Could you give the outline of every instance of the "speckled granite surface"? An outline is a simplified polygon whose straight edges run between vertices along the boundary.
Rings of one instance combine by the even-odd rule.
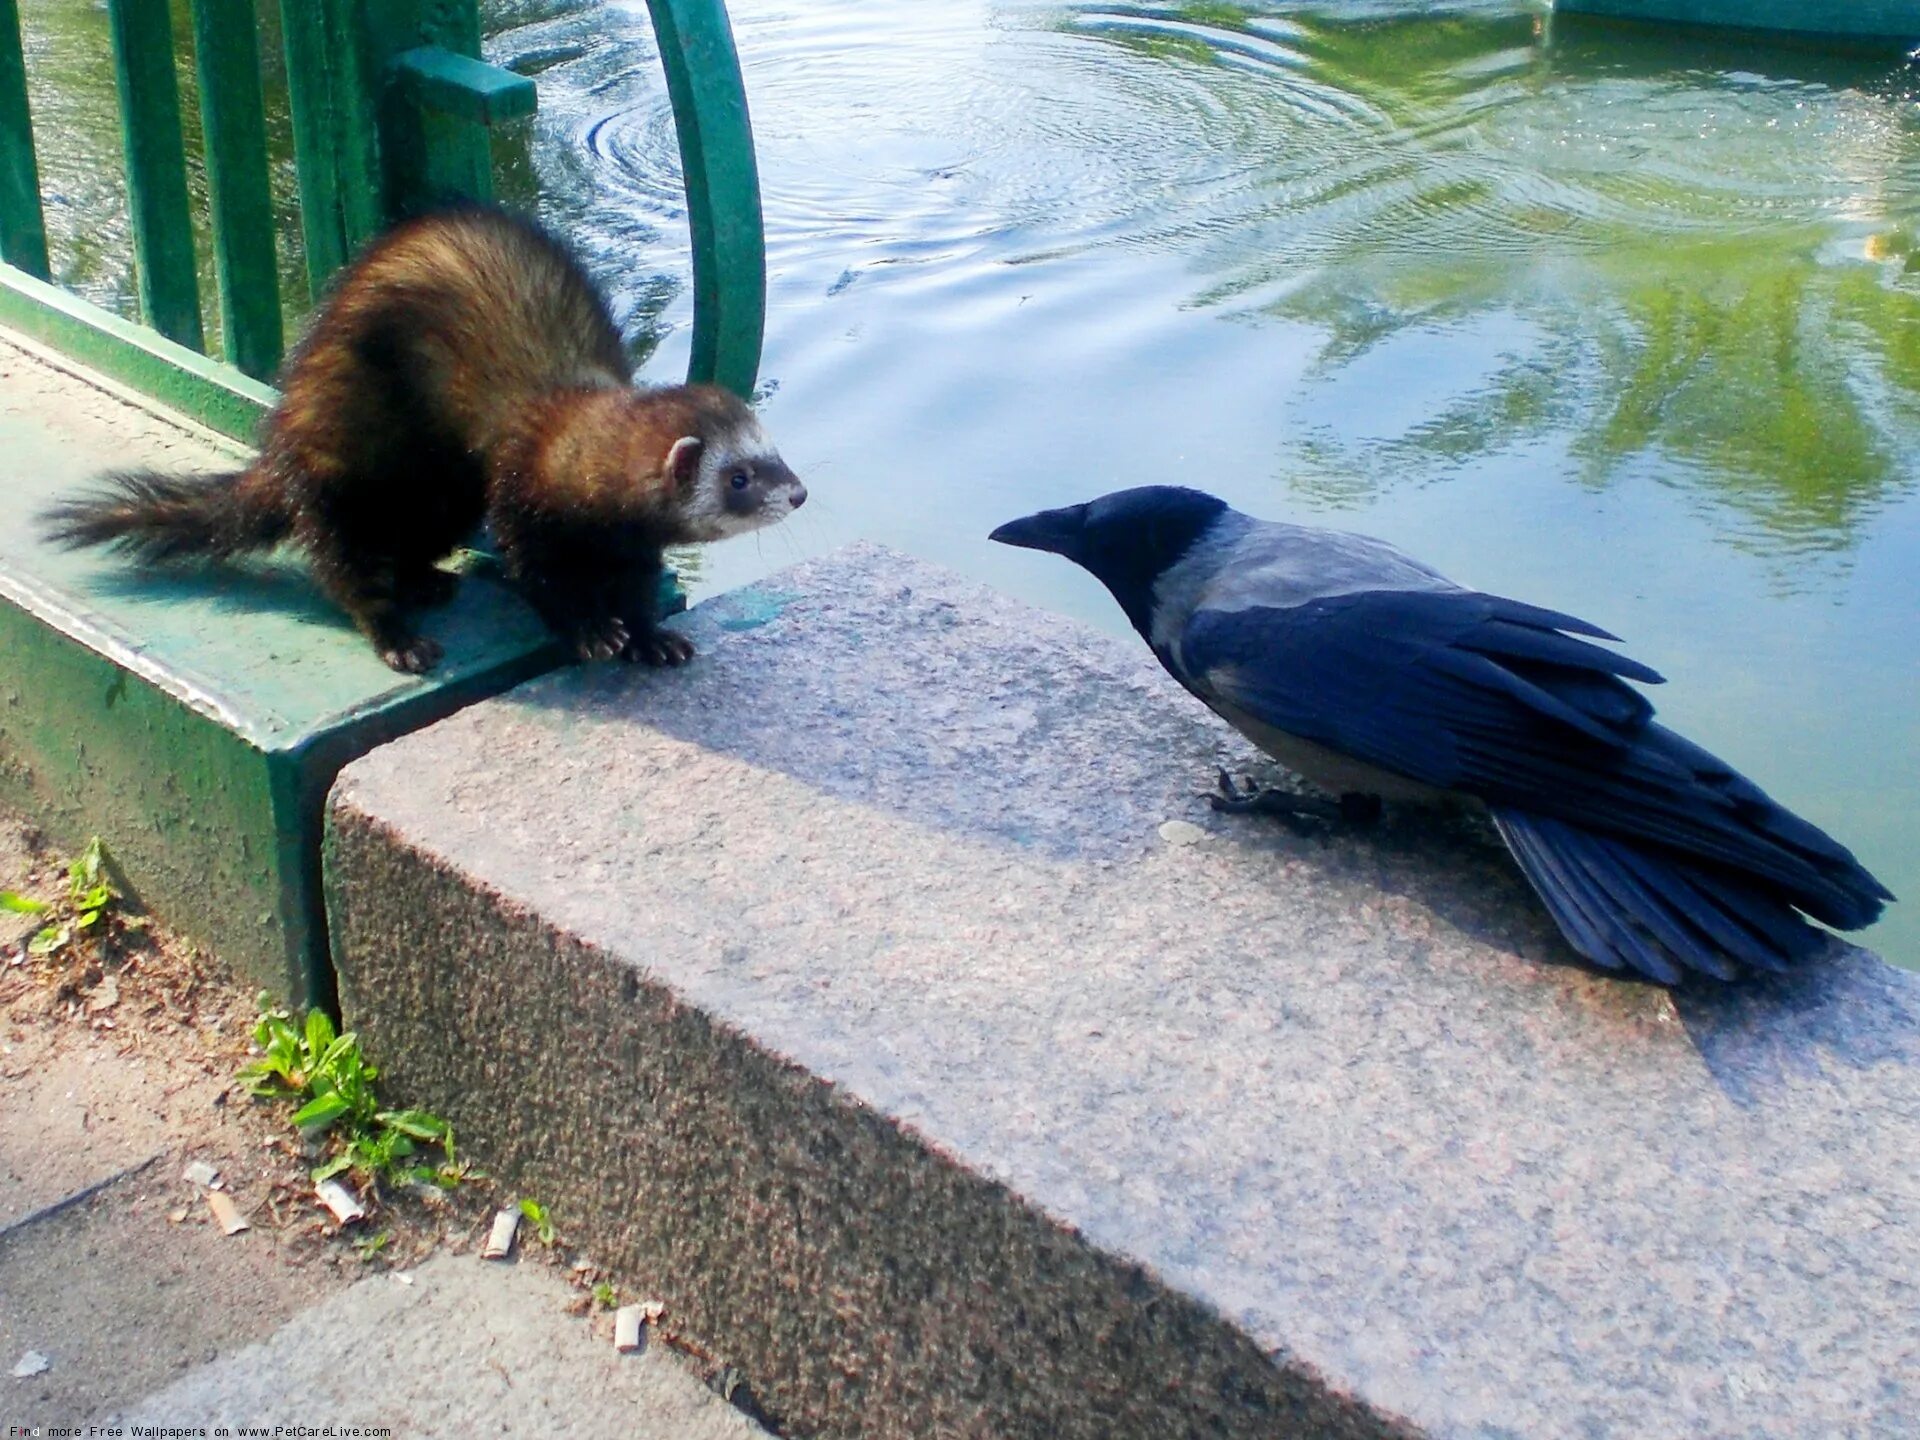
[[[570,669],[485,703],[351,765],[334,792],[328,853],[345,1003],[401,1095],[452,1112],[473,1154],[552,1203],[562,1228],[667,1294],[692,1333],[739,1362],[801,1435],[1371,1435],[1578,1437],[1895,1436],[1920,1429],[1920,983],[1851,948],[1789,983],[1670,993],[1578,969],[1502,855],[1467,821],[1394,817],[1381,832],[1320,843],[1258,821],[1213,816],[1197,797],[1218,762],[1260,770],[1239,740],[1166,682],[1143,649],[1034,612],[893,553],[860,547],[700,607],[686,620],[704,655],[683,673]],[[1162,837],[1168,819],[1200,827],[1193,844]]]

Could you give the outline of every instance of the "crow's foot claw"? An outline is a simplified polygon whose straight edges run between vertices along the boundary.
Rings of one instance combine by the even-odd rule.
[[[1205,796],[1214,812],[1233,814],[1257,814],[1275,817],[1299,834],[1319,833],[1321,827],[1342,824],[1367,825],[1380,819],[1382,805],[1378,796],[1348,792],[1333,800],[1255,784],[1250,777],[1238,786],[1223,768],[1218,773],[1218,789]]]

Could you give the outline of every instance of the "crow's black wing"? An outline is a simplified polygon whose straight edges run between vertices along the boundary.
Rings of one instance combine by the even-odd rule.
[[[1215,696],[1288,733],[1436,787],[1484,794],[1486,787],[1524,791],[1563,780],[1562,770],[1610,769],[1646,727],[1653,707],[1620,677],[1660,683],[1655,671],[1567,632],[1613,638],[1568,616],[1473,592],[1374,591],[1341,595],[1281,609],[1196,610],[1168,661],[1169,668],[1201,694]]]
[[[1613,638],[1573,617],[1476,592],[1375,591],[1337,596],[1285,608],[1197,612],[1163,660],[1189,687],[1291,735],[1432,786],[1478,797],[1491,807],[1517,857],[1577,946],[1603,963],[1627,963],[1666,979],[1663,949],[1702,969],[1725,970],[1706,959],[1717,947],[1755,964],[1777,964],[1805,953],[1801,924],[1783,901],[1845,929],[1871,923],[1888,894],[1845,849],[1708,753],[1652,722],[1652,705],[1624,680],[1658,683],[1656,672],[1577,636]],[[1633,939],[1607,935],[1602,919],[1623,914],[1637,923]],[[1653,935],[1651,956],[1635,945]],[[1645,862],[1638,873],[1621,855]]]

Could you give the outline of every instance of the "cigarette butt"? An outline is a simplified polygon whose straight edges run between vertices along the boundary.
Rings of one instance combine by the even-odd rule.
[[[366,1213],[364,1208],[347,1188],[336,1180],[330,1179],[320,1183],[316,1188],[316,1195],[342,1225],[361,1219]]]
[[[642,1307],[636,1304],[622,1307],[616,1311],[614,1341],[616,1350],[625,1353],[637,1352],[642,1346]]]
[[[29,1378],[44,1373],[51,1368],[51,1362],[47,1356],[37,1351],[26,1350],[11,1372],[13,1377],[19,1379]]]
[[[209,1208],[225,1234],[233,1235],[251,1228],[230,1195],[219,1191],[208,1191],[206,1197]]]
[[[508,1208],[496,1213],[488,1239],[481,1253],[484,1259],[504,1259],[511,1253],[517,1229],[521,1216],[518,1208]]]

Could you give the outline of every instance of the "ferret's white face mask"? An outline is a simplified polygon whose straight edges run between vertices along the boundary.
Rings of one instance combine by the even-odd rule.
[[[734,431],[704,443],[695,436],[681,437],[670,450],[667,467],[679,483],[688,470],[692,472],[684,514],[688,528],[699,540],[717,540],[752,531],[783,520],[806,501],[807,490],[782,459],[757,422],[750,419]]]

